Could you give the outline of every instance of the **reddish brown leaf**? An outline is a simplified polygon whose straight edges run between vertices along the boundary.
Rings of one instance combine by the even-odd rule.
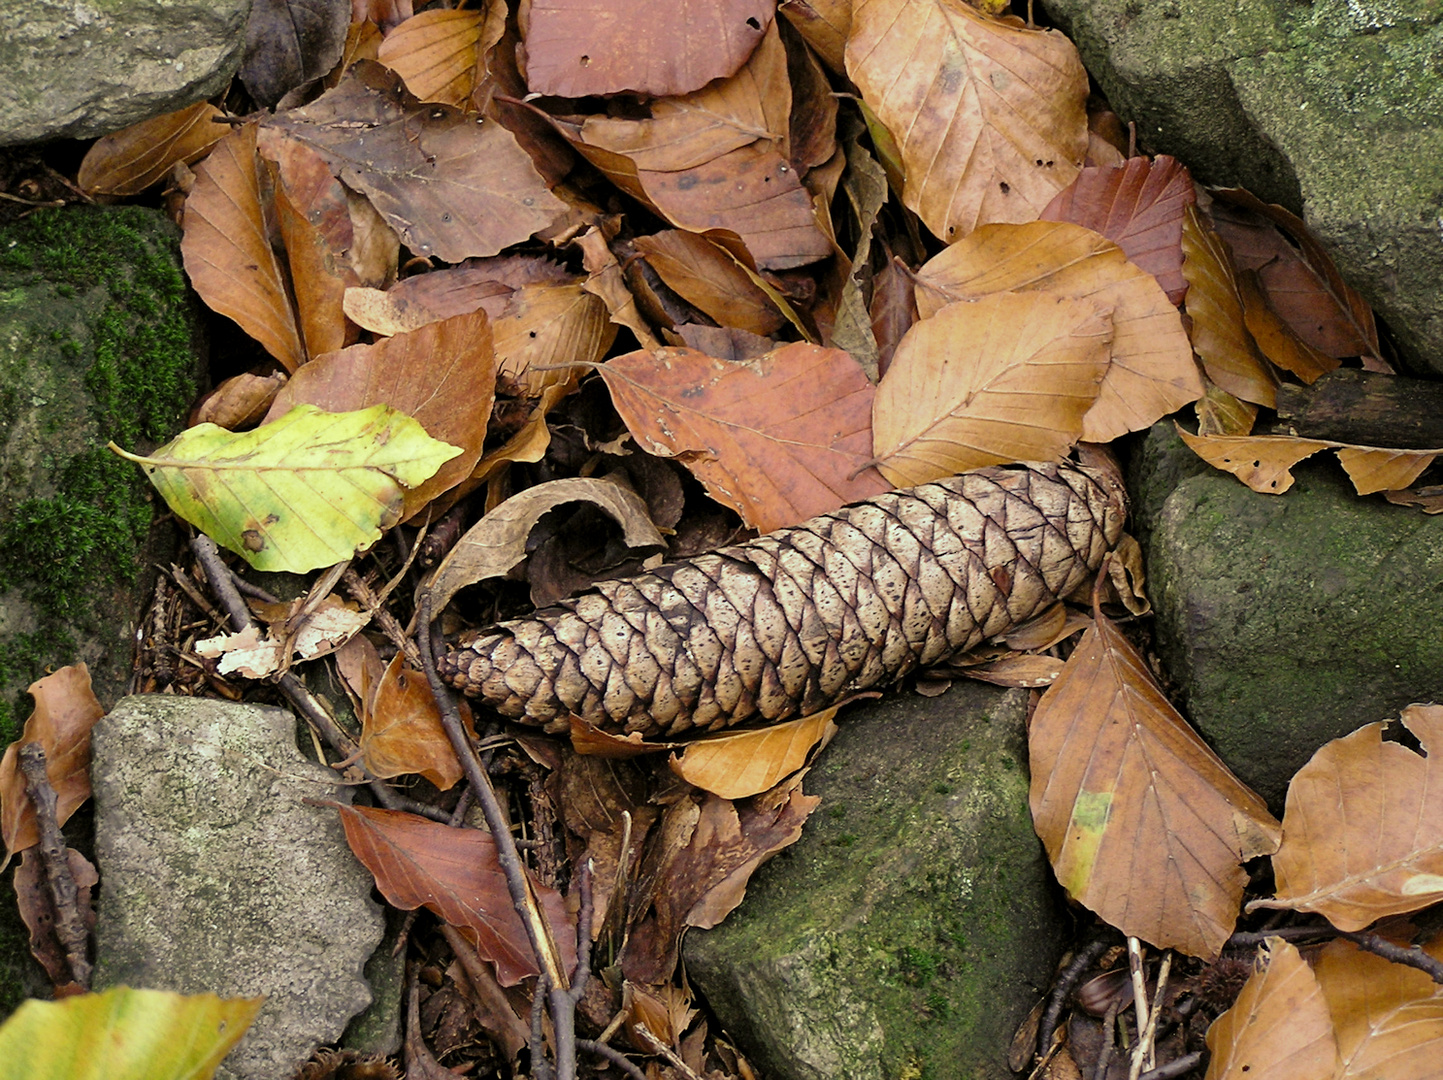
[[[725,362],[687,349],[640,351],[615,358],[599,369],[628,428],[646,450],[662,456],[679,456],[718,500],[736,509],[748,523],[767,532],[888,489],[888,483],[867,465],[871,455],[870,414],[874,390],[857,364],[843,351],[793,343],[745,364]]]
[[[348,290],[344,302],[348,316],[357,324],[376,333],[392,335],[458,315],[483,309],[493,321],[501,315],[515,291],[529,284],[570,284],[577,278],[549,259],[533,256],[499,256],[495,258],[467,260],[458,266],[408,277],[386,290]]]
[[[742,901],[750,876],[763,862],[798,839],[804,822],[821,800],[802,794],[800,773],[764,794],[737,804],[710,794],[699,799],[686,798],[667,808],[658,829],[660,836],[642,869],[641,899],[634,908],[633,929],[621,961],[626,976],[638,982],[656,984],[669,980],[675,968],[681,935],[687,926],[709,928],[718,924]]]
[[[1234,926],[1247,877],[1240,863],[1277,849],[1280,828],[1259,798],[1239,782],[1168,702],[1142,658],[1111,622],[1094,610],[1094,623],[1038,706],[1029,729],[1032,817],[1058,878],[1072,897],[1126,934],[1200,957],[1215,957]]]
[[[7,853],[0,870],[13,854],[40,842],[34,809],[26,793],[24,777],[18,766],[18,750],[23,743],[38,742],[46,753],[46,775],[57,796],[56,818],[61,825],[90,797],[90,732],[105,712],[93,693],[87,666],[83,663],[62,668],[30,685],[28,690],[35,702],[35,710],[27,720],[19,740],[9,746],[0,762],[0,836]]]
[[[496,369],[489,322],[483,311],[435,323],[370,345],[358,345],[321,356],[300,370],[278,394],[267,416],[267,422],[277,419],[299,404],[310,404],[331,412],[345,412],[384,403],[415,418],[433,438],[461,447],[463,452],[445,463],[429,481],[405,492],[404,516],[408,518],[436,497],[467,478],[479,460],[493,401]]]
[[[278,171],[267,162],[272,174],[276,218],[286,254],[293,296],[306,354],[311,358],[346,347],[357,338],[356,330],[345,318],[342,299],[347,288],[359,285],[359,278],[337,251],[331,249],[323,235],[296,206],[279,182]]]
[[[214,121],[223,113],[209,102],[203,101],[181,110],[146,120],[99,139],[86,154],[80,166],[77,183],[86,193],[123,196],[138,194],[162,180],[176,163],[192,164],[205,155],[228,130],[226,125]]]
[[[632,90],[655,98],[694,92],[713,80],[733,74],[747,60],[774,17],[774,0],[672,0],[661,7],[647,0],[535,0],[521,9],[528,14],[522,27],[525,47],[523,68],[529,88],[535,93],[574,98]]]
[[[638,237],[634,244],[667,285],[724,327],[734,327],[762,336],[772,334],[784,324],[783,316],[731,255],[702,236],[678,230],[669,230],[649,236]]]
[[[363,762],[372,775],[384,779],[410,774],[420,774],[441,790],[449,790],[464,774],[442,725],[440,712],[424,675],[408,668],[403,654],[398,652],[372,690],[370,701],[364,712],[360,744]]]
[[[208,307],[234,320],[289,371],[294,371],[307,359],[288,288],[288,275],[275,253],[265,219],[263,185],[270,186],[267,170],[256,152],[256,126],[247,124],[220,141],[205,162],[196,167],[196,183],[186,202],[181,248],[188,277]]]
[[[391,904],[406,911],[424,906],[446,922],[468,934],[482,957],[496,964],[498,981],[509,987],[539,972],[519,916],[515,913],[491,835],[478,830],[449,827],[415,815],[382,809],[338,805],[348,842],[357,857],[375,877],[378,888]],[[568,973],[575,967],[575,929],[559,892],[533,882],[532,886]]]
[[[365,193],[413,251],[455,263],[469,256],[490,256],[548,226],[566,207],[552,194],[513,135],[498,124],[442,104],[423,104],[405,90],[398,75],[374,62],[362,61],[350,70],[337,87],[305,107],[281,113],[266,122],[315,150],[343,182]]]
[[[1338,368],[1340,361],[1309,346],[1269,307],[1259,284],[1257,271],[1243,270],[1238,273],[1236,279],[1243,305],[1245,325],[1261,352],[1277,366],[1296,375],[1306,384],[1314,383],[1321,375]]]
[[[1085,167],[1071,185],[1058,194],[1040,215],[1042,220],[1071,222],[1092,229],[1117,244],[1130,261],[1154,275],[1174,306],[1181,303],[1188,287],[1182,275],[1181,235],[1185,208],[1197,202],[1189,172],[1175,159],[1162,154],[1153,160],[1137,156],[1117,167]]]
[[[837,148],[836,131],[838,111],[838,101],[824,70],[814,54],[802,43],[799,36],[789,30],[782,36],[787,48],[787,71],[791,86],[791,112],[789,134],[789,159],[799,174],[805,176],[810,169],[820,166],[831,159]]]

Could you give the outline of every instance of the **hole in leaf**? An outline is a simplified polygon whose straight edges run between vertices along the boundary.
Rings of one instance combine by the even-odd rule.
[[[1002,194],[1006,195],[1010,193],[1010,185],[1004,181],[999,183],[999,188]]]
[[[746,24],[754,30],[761,30],[761,25],[759,21],[756,17],[750,17],[746,19]]]

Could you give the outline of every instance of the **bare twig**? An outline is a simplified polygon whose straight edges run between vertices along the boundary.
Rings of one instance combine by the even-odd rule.
[[[24,776],[26,792],[34,807],[40,834],[38,852],[55,911],[55,935],[65,954],[74,981],[85,989],[90,987],[92,967],[88,957],[89,934],[79,907],[78,889],[70,867],[67,846],[56,818],[57,797],[47,777],[45,751],[38,742],[27,742],[19,748],[19,765]]]
[[[1140,1035],[1139,1043],[1134,1052],[1132,1063],[1129,1072],[1129,1080],[1138,1080],[1144,1068],[1151,1070],[1155,1063],[1154,1049],[1158,1020],[1164,998],[1172,961],[1172,951],[1166,951],[1159,967],[1156,988],[1145,1028]]]
[[[341,579],[350,595],[369,612],[376,624],[393,644],[404,652],[407,663],[415,670],[420,670],[422,666],[419,652],[415,643],[405,632],[399,622],[384,605],[384,598],[377,595],[353,568],[348,568]]]
[[[531,1070],[534,1080],[550,1080],[552,1070],[545,1057],[543,1022],[548,996],[549,981],[544,971],[539,976],[533,992],[530,1017],[530,1038]]]
[[[1194,1051],[1156,1068],[1142,1074],[1137,1080],[1171,1080],[1183,1076],[1197,1067],[1203,1060],[1203,1051]]]
[[[1110,945],[1106,938],[1100,938],[1090,943],[1078,952],[1057,977],[1039,1024],[1038,1035],[1038,1054],[1048,1053],[1066,1001],[1079,980]]]
[[[619,1051],[603,1043],[585,1039],[578,1039],[576,1044],[578,1049],[589,1052],[604,1059],[615,1066],[634,1080],[646,1080],[646,1074]]]
[[[1344,932],[1340,931],[1338,935],[1364,950],[1385,958],[1393,962],[1412,967],[1427,973],[1435,983],[1443,984],[1443,964],[1427,954],[1418,946],[1404,947],[1393,944],[1376,934],[1361,932]]]
[[[1142,1040],[1142,1033],[1148,1024],[1149,1016],[1144,967],[1145,953],[1140,940],[1132,936],[1127,936],[1127,948],[1133,992],[1133,1003],[1139,1046]]]
[[[1102,1044],[1093,1074],[1094,1080],[1105,1080],[1114,1051],[1118,1016],[1121,1005],[1121,998],[1115,998],[1109,1005],[1103,1021]]]
[[[1264,944],[1269,937],[1278,937],[1288,941],[1312,938],[1328,938],[1338,936],[1339,931],[1330,925],[1321,924],[1313,926],[1303,926],[1281,927],[1269,930],[1256,932],[1239,932],[1230,936],[1223,947],[1229,949],[1252,948]]]
[[[639,1022],[631,1026],[632,1030],[655,1052],[666,1058],[668,1062],[688,1080],[703,1080],[695,1071],[691,1069],[677,1053],[659,1039],[649,1028],[645,1023]]]

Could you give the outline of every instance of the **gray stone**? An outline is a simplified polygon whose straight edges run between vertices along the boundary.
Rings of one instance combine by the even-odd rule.
[[[149,594],[145,573],[155,560],[169,561],[167,549],[147,549],[155,501],[140,469],[106,450],[109,439],[130,450],[153,448],[179,431],[203,379],[205,352],[198,306],[184,282],[176,229],[160,212],[138,207],[41,210],[0,230],[0,746],[12,740],[31,706],[25,688],[48,669],[79,661],[88,663],[97,694],[108,707],[123,692],[131,673],[136,613]]]
[[[145,119],[178,109],[222,91],[239,65],[251,0],[5,0],[0,7],[0,110],[0,146],[60,138],[86,138],[106,134]]]
[[[710,1004],[729,1033],[770,1080],[880,1080],[904,1077],[1008,1079],[1007,1048],[1014,1031],[1052,975],[1060,945],[1049,870],[1029,817],[1024,728],[1027,694],[964,682],[933,700],[906,691],[844,711],[840,732],[808,776],[803,788],[822,797],[800,840],[757,872],[744,903],[716,930],[689,932],[683,947],[688,978]]]
[[[1379,496],[1358,497],[1332,454],[1294,468],[1295,485],[1282,496],[1254,493],[1230,475],[1197,466],[1169,423],[1154,426],[1142,449],[1133,484],[1149,574],[1148,591],[1156,612],[1156,649],[1178,689],[1186,715],[1240,778],[1280,811],[1289,779],[1321,745],[1364,724],[1395,716],[1408,703],[1443,699],[1443,518],[1388,504]]]
[[[1347,278],[1379,312],[1412,362],[1422,370],[1443,373],[1443,66],[1443,9],[1433,0],[1247,0],[1045,0],[1047,11],[1078,45],[1085,63],[1123,119],[1136,121],[1142,147],[1176,155],[1205,183],[1244,186],[1301,214]]]
[[[97,859],[103,882],[97,928],[96,986],[121,984],[227,997],[265,995],[267,1000],[252,1028],[216,1074],[234,1080],[278,1080],[289,1076],[319,1043],[333,1042],[372,998],[361,970],[385,932],[381,908],[371,899],[372,878],[351,854],[335,809],[305,804],[303,798],[349,800],[349,789],[337,787],[335,773],[304,759],[296,749],[294,719],[280,709],[162,695],[126,697],[94,730],[92,775],[97,811]]]

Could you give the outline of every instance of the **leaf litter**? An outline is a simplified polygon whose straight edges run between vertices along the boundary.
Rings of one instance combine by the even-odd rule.
[[[415,781],[450,814],[463,771],[426,680],[407,660],[408,583],[426,565],[448,628],[493,622],[612,575],[719,547],[888,489],[988,463],[1058,460],[1192,406],[1199,424],[1187,444],[1259,491],[1282,494],[1298,461],[1331,447],[1359,491],[1437,511],[1428,472],[1436,453],[1283,435],[1265,425],[1279,385],[1308,385],[1339,364],[1388,371],[1371,313],[1297,217],[1241,191],[1199,192],[1180,161],[1134,155],[1064,35],[961,0],[732,0],[641,11],[635,0],[541,0],[454,10],[399,0],[336,5],[259,4],[243,80],[266,111],[244,119],[244,90],[98,140],[80,168],[80,186],[108,199],[156,189],[183,212],[185,266],[203,301],[245,331],[247,357],[196,410],[193,429],[141,462],[178,513],[258,567],[362,566],[361,592],[331,597],[300,624],[284,604],[246,636],[176,631],[185,676],[149,656],[140,685],[238,695],[249,680],[299,664],[335,664],[360,721],[348,774]],[[538,968],[522,921],[539,919],[573,965],[582,860],[592,867],[592,937],[610,979],[593,991],[605,1017],[624,1014],[635,1051],[656,1052],[630,1025],[640,1021],[690,1068],[744,1076],[744,1063],[710,1036],[675,968],[680,933],[725,918],[759,863],[797,838],[816,800],[802,793],[806,765],[835,724],[825,713],[715,739],[650,742],[571,719],[569,745],[484,723],[477,734],[529,831],[530,914],[517,915],[488,832],[364,806],[338,811],[382,890],[398,908],[428,907],[471,941],[428,975],[417,1019],[447,1062],[478,1064],[446,1004],[468,1001],[511,1060],[529,1023],[523,986]],[[929,675],[1048,688],[1032,722],[1034,818],[1057,874],[1074,897],[1135,939],[1212,959],[1238,920],[1246,861],[1276,846],[1279,826],[1185,725],[1120,627],[1076,609],[1061,607]],[[1361,1077],[1382,1062],[1421,1077],[1436,1039],[1436,1001],[1426,977],[1337,940],[1318,951],[1273,940],[1246,991],[1208,989],[1233,960],[1185,969],[1215,1023],[1209,1076],[1330,1067]],[[1272,905],[1322,912],[1342,930],[1429,906],[1438,894],[1426,830],[1333,843],[1378,815],[1407,825],[1429,761],[1371,727],[1321,751],[1294,783],[1299,795],[1348,774],[1342,821],[1305,829],[1290,793]],[[1147,611],[1136,561],[1108,566],[1108,590],[1134,615]],[[1358,778],[1357,754],[1385,760],[1392,783],[1375,792]],[[0,790],[8,849],[18,844],[14,767]],[[1426,747],[1432,712],[1414,705],[1403,720]],[[444,1069],[412,1029],[413,1067]],[[52,774],[67,812],[86,794]],[[258,32],[289,11],[297,35]]]

